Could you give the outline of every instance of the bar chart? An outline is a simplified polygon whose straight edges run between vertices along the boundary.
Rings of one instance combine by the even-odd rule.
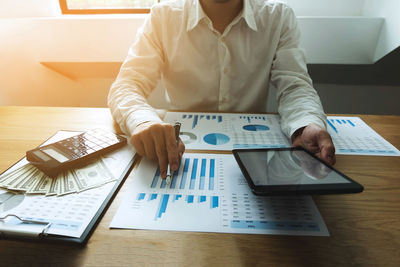
[[[137,201],[153,201],[158,202],[157,207],[155,214],[154,219],[155,220],[161,219],[163,214],[166,212],[168,205],[174,205],[174,203],[183,202],[187,205],[193,205],[191,206],[201,205],[205,204],[210,209],[214,209],[219,207],[219,196],[193,195],[172,194],[142,193],[137,193]]]
[[[197,114],[182,114],[181,117],[181,121],[189,122],[191,124],[191,128],[194,129],[197,127],[199,120],[214,121],[215,121],[218,123],[222,123],[222,115],[218,115],[202,114],[201,115]]]
[[[311,197],[304,196],[298,197],[273,197],[269,198],[253,196],[233,156],[226,154],[215,154],[185,153],[179,168],[174,174],[170,185],[161,179],[159,170],[154,162],[143,160],[135,173],[122,204],[110,225],[114,228],[152,229],[161,230],[222,232],[237,233],[268,234],[321,235],[328,235],[326,227]]]
[[[331,136],[336,149],[337,154],[367,155],[397,156],[400,156],[399,150],[397,149],[378,134],[363,121],[357,117],[349,117],[329,116],[326,121],[328,126],[327,129]]]
[[[234,148],[271,148],[286,147],[290,146],[289,142],[286,136],[282,133],[279,122],[279,116],[272,114],[243,114],[225,113],[221,114],[215,113],[202,113],[168,112],[164,119],[166,122],[173,123],[178,121],[182,124],[180,136],[187,149],[227,150],[231,150]]]

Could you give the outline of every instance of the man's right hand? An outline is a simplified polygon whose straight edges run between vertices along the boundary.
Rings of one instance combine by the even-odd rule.
[[[167,165],[170,164],[171,171],[176,171],[179,166],[179,162],[184,152],[185,147],[180,138],[176,142],[175,130],[172,124],[149,121],[138,125],[135,129],[131,137],[130,141],[139,155],[146,157],[152,160],[157,160],[159,165],[161,177],[165,178],[167,174]]]

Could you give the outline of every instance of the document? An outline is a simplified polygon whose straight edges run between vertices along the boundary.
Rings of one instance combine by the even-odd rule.
[[[352,155],[362,155],[385,156],[400,156],[400,151],[378,134],[362,120],[358,117],[347,117],[329,116],[327,120],[328,130],[333,140],[337,154]]]
[[[159,170],[156,163],[143,159],[138,168],[134,173],[125,195],[123,201],[110,225],[111,228],[145,229],[162,230],[212,232],[262,234],[303,235],[324,236],[329,235],[327,228],[311,196],[275,197],[258,197],[252,194],[233,156],[234,155],[185,153],[178,171],[174,173],[171,184],[167,185],[164,179],[161,179]]]
[[[218,150],[222,150],[229,151],[236,148],[269,148],[290,147],[291,145],[288,139],[281,130],[279,116],[272,114],[244,114],[222,113],[204,113],[182,112],[167,112],[164,121],[171,123],[179,122],[182,124],[181,129],[180,136],[187,149]],[[358,117],[341,117],[329,116],[327,120],[328,130],[333,139],[337,154],[362,155],[387,156],[400,156],[400,151],[383,138]]]
[[[134,155],[133,149],[129,146],[125,147],[105,155],[100,162],[79,171],[77,182],[73,182],[74,189],[67,185],[60,190],[65,193],[73,190],[73,194],[58,194],[56,189],[53,189],[52,196],[45,196],[49,192],[47,186],[42,192],[39,185],[36,194],[26,194],[19,192],[12,192],[8,190],[0,189],[0,218],[12,214],[26,220],[52,223],[46,233],[51,234],[73,237],[80,237],[87,227],[113,188],[116,182],[114,177],[112,181],[107,180],[109,176],[116,177],[120,177],[132,159]],[[22,171],[32,167],[25,158],[4,173],[1,177],[6,177],[17,170]],[[101,179],[95,179],[100,183],[88,182],[87,176],[90,169],[90,175],[95,175],[99,170],[104,171],[107,169],[106,177]],[[47,143],[53,142],[73,136],[77,132],[66,132],[60,131],[54,136]],[[41,178],[38,183],[44,184]],[[85,186],[86,190],[82,190],[81,186]],[[67,181],[73,175],[68,175]],[[35,167],[32,172],[37,172]],[[23,175],[21,179],[27,179]],[[101,164],[101,169],[98,165],[96,164]],[[14,217],[12,221],[17,221]],[[63,176],[61,180],[66,179]],[[48,184],[53,185],[49,181]],[[71,182],[66,181],[67,184]]]

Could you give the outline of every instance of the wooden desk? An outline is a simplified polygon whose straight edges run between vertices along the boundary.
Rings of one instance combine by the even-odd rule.
[[[181,232],[137,230],[110,230],[108,226],[122,199],[127,183],[122,188],[103,218],[86,246],[82,248],[59,244],[46,244],[31,242],[0,240],[0,266],[11,266],[18,265],[69,266],[73,265],[100,266],[173,265],[251,266],[255,265],[298,266],[344,266],[349,265],[396,266],[400,261],[400,157],[344,156],[338,156],[336,167],[365,186],[365,191],[360,194],[349,195],[319,196],[314,198],[330,232],[331,237],[309,237]],[[100,126],[111,129],[115,127],[108,109],[94,108],[9,107],[0,107],[0,172],[24,156],[26,150],[33,148],[60,129],[71,130],[83,130]],[[363,116],[361,118],[396,147],[400,148],[400,116]]]

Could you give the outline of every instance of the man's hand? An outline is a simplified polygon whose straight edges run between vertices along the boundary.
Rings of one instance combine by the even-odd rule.
[[[185,147],[180,138],[177,144],[175,132],[173,125],[167,123],[153,122],[146,122],[138,125],[135,129],[130,140],[132,144],[140,155],[148,158],[152,160],[157,160],[160,168],[160,173],[162,178],[165,178],[167,174],[167,165],[170,164],[171,171],[176,171],[179,166],[179,162],[183,154]]]
[[[331,165],[335,164],[336,161],[335,156],[335,148],[332,141],[330,134],[326,130],[319,126],[315,124],[311,124],[303,128],[298,129],[292,136],[292,142],[293,146],[300,146],[313,153],[319,158],[325,162]]]

